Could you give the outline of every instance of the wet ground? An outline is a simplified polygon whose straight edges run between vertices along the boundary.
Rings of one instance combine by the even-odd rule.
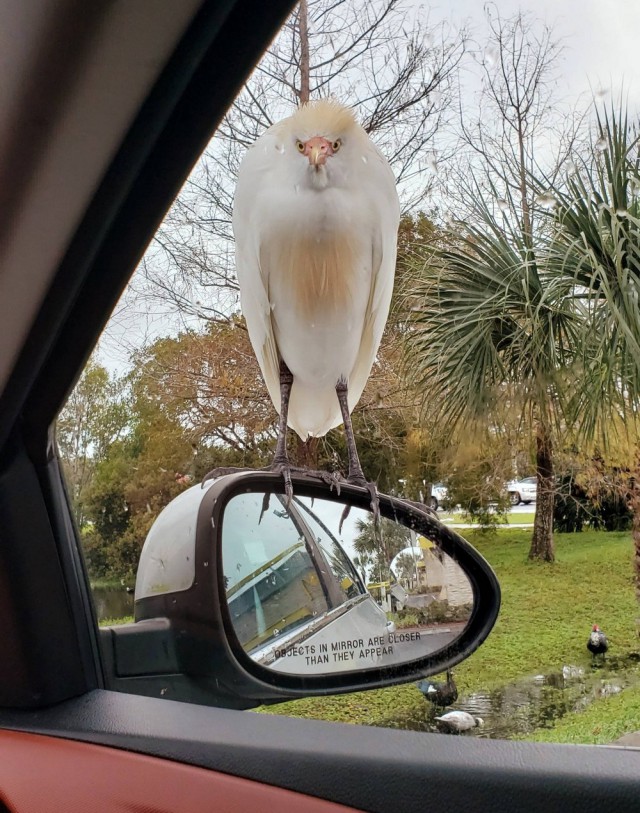
[[[551,673],[538,675],[486,692],[476,692],[466,696],[462,695],[452,707],[436,710],[426,699],[415,716],[394,720],[389,727],[428,732],[437,732],[435,716],[454,709],[468,712],[483,719],[484,725],[466,732],[463,736],[507,739],[515,735],[525,735],[539,728],[548,728],[565,715],[582,710],[595,700],[615,694],[630,686],[640,685],[640,653],[623,658],[610,658],[603,665],[585,666],[566,665]]]

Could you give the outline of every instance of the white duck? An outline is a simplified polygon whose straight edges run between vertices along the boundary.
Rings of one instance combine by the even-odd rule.
[[[436,719],[439,729],[452,733],[460,733],[471,729],[477,726],[481,727],[484,723],[482,718],[473,716],[467,712],[455,710],[434,718]]]

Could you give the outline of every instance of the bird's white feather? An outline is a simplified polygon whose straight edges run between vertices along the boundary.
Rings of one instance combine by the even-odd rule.
[[[233,225],[236,242],[236,263],[242,308],[252,343],[274,406],[280,410],[279,361],[282,357],[294,376],[289,411],[289,425],[303,438],[322,435],[343,421],[334,388],[341,377],[348,382],[350,410],[357,404],[369,376],[387,319],[394,279],[399,206],[393,175],[387,163],[346,108],[327,102],[306,108],[269,129],[248,151],[240,167],[234,204]],[[326,171],[316,172],[296,149],[296,142],[317,135],[341,142],[341,149],[327,160]]]

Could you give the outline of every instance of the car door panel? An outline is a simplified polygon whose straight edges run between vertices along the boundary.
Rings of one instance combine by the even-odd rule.
[[[496,811],[590,813],[637,811],[640,786],[638,779],[638,751],[631,749],[507,742],[310,721],[257,713],[224,710],[98,690],[77,699],[37,712],[0,711],[0,727],[51,735],[133,751],[233,775],[360,809],[382,813],[437,809],[482,813]],[[266,801],[256,809],[268,809]]]

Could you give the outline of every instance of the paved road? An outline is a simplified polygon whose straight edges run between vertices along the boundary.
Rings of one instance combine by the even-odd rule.
[[[424,657],[445,647],[458,637],[466,625],[466,622],[454,622],[425,628],[416,627],[399,629],[392,636],[393,653],[385,655],[381,658],[379,665],[386,666],[398,663],[404,663]],[[402,641],[403,637],[415,637],[419,635],[419,640]]]

